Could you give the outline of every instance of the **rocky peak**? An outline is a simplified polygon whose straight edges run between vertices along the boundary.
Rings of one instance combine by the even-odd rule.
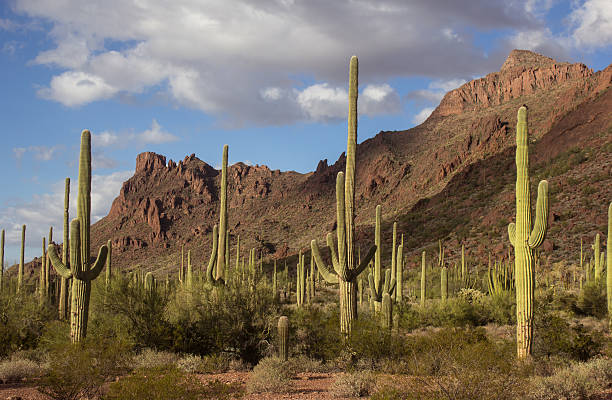
[[[514,49],[509,55],[502,66],[500,72],[503,72],[511,69],[518,68],[532,69],[539,68],[549,67],[557,62],[554,59],[541,55],[531,51]]]
[[[431,117],[439,117],[460,114],[502,104],[517,98],[564,85],[569,82],[583,82],[593,75],[593,71],[583,64],[559,63],[552,59],[530,51],[522,50],[513,50],[504,63],[500,71],[466,83],[457,89],[451,91],[446,94],[440,104],[433,112]]]
[[[136,174],[141,173],[149,173],[155,170],[167,167],[166,166],[166,157],[162,155],[152,152],[144,152],[137,155],[136,161]]]

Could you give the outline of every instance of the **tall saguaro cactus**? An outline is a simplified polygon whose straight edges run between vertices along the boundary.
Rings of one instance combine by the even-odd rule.
[[[511,223],[508,227],[509,239],[515,250],[515,274],[517,326],[517,354],[519,358],[525,358],[530,355],[532,350],[533,326],[534,266],[534,256],[533,251],[541,245],[547,232],[548,206],[548,183],[545,179],[539,183],[536,207],[536,218],[532,229],[532,219],[530,201],[528,146],[527,108],[523,106],[518,109],[516,142],[517,146],[516,155],[517,176],[516,181],[516,223]]]
[[[382,251],[381,242],[381,228],[382,210],[381,205],[377,205],[376,210],[375,237],[375,242],[376,248],[375,259],[374,274],[369,274],[368,278],[375,311],[377,312],[381,311],[384,294],[392,296],[396,285],[396,278],[393,269],[389,270],[387,268],[383,279],[381,268],[381,255]]]
[[[65,265],[69,265],[69,207],[70,185],[70,178],[66,177],[65,182],[64,214],[63,227],[63,236],[62,257],[62,261]],[[68,292],[68,285],[69,279],[60,275],[60,295],[58,309],[60,320],[65,320],[68,316],[67,312]]]
[[[3,280],[4,268],[4,255],[5,235],[5,231],[3,228],[0,235],[0,294],[2,291]]]
[[[318,269],[325,280],[330,283],[339,283],[340,311],[340,329],[343,334],[350,334],[352,321],[357,318],[357,277],[366,267],[374,255],[377,246],[372,247],[360,264],[356,265],[356,255],[354,239],[355,231],[355,217],[354,213],[355,195],[355,168],[357,133],[358,64],[357,56],[353,56],[350,61],[348,132],[345,173],[339,172],[337,176],[336,187],[337,233],[337,254],[331,232],[327,236],[327,244],[331,252],[332,263],[334,272],[323,262],[316,240],[312,240],[311,247]]]
[[[77,217],[70,222],[70,265],[63,263],[58,256],[54,244],[49,244],[48,251],[51,261],[58,274],[66,278],[72,278],[71,325],[70,337],[73,343],[79,342],[86,337],[89,301],[91,290],[91,281],[98,277],[105,265],[108,249],[106,245],[101,246],[97,257],[94,263],[90,265],[90,223],[91,201],[91,133],[87,130],[83,130],[81,137],[81,143],[79,165],[79,180],[77,202]]]
[[[218,228],[218,237],[213,239],[213,247],[211,251],[211,257],[207,271],[207,277],[210,282],[215,284],[224,282],[225,265],[229,255],[225,253],[230,251],[226,245],[228,237],[227,218],[227,176],[228,154],[228,145],[224,145],[222,156],[222,171],[220,187],[220,216]],[[216,253],[216,264],[213,260]],[[213,236],[216,235],[213,228]]]
[[[278,321],[278,349],[279,357],[284,361],[288,361],[288,346],[289,326],[289,322],[287,316],[281,316]]]
[[[594,245],[592,246],[594,253],[595,268],[594,273],[594,278],[596,282],[599,282],[600,278],[601,278],[603,257],[600,257],[601,250],[600,245],[600,237],[599,233],[597,233],[595,239]]]
[[[420,305],[423,306],[425,305],[426,295],[426,251],[422,251],[421,270],[421,280],[420,284],[421,292],[420,301]]]
[[[18,276],[17,291],[18,293],[21,289],[23,284],[24,268],[25,244],[26,224],[22,225],[21,243],[20,256],[20,262],[18,272]]]

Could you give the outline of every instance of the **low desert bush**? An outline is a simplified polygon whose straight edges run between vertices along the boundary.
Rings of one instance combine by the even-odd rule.
[[[282,359],[274,357],[264,358],[256,365],[251,373],[247,382],[247,391],[250,393],[256,393],[265,392],[280,393],[285,392],[289,389],[289,384],[294,374],[288,367],[288,366]]]
[[[9,359],[0,361],[0,382],[6,383],[11,382],[17,382],[22,380],[39,376],[42,372],[41,366],[36,362],[28,359],[20,358],[14,356]]]
[[[335,397],[361,397],[370,395],[375,385],[376,380],[374,375],[369,371],[357,371],[349,373],[344,373],[337,376],[330,389],[330,393]]]
[[[109,387],[109,391],[104,397],[105,400],[121,400],[125,399],[136,400],[192,400],[201,399],[203,390],[202,386],[193,376],[186,374],[175,367],[155,367],[151,368],[139,368],[133,373],[112,383]]]
[[[133,360],[133,364],[135,369],[158,368],[165,368],[175,366],[179,360],[179,356],[174,353],[166,351],[158,351],[151,349],[145,349],[135,356]]]
[[[538,377],[532,378],[531,383],[530,398],[534,400],[581,399],[588,399],[595,394],[601,393],[607,389],[612,385],[612,360],[604,358],[595,358],[587,362],[581,363],[576,363],[572,365],[561,369],[552,375],[547,377]]]
[[[599,282],[589,282],[584,285],[577,299],[575,311],[578,315],[593,316],[599,318],[605,318],[607,307],[606,292],[603,283],[603,279]]]

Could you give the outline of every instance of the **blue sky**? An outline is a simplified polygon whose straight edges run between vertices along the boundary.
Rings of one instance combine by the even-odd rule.
[[[53,224],[56,238],[61,237],[64,177],[75,179],[80,130],[90,129],[93,135],[94,179],[92,214],[94,221],[106,215],[123,182],[133,174],[137,153],[153,150],[177,161],[192,153],[213,166],[219,166],[222,144],[229,144],[230,163],[241,161],[283,170],[312,171],[321,158],[333,163],[345,149],[348,60],[355,53],[360,59],[359,142],[383,130],[405,130],[424,120],[447,92],[474,78],[498,70],[511,48],[531,49],[561,61],[581,62],[598,71],[612,63],[612,2],[608,0],[515,0],[380,0],[376,2],[361,0],[201,0],[7,0],[0,2],[0,130],[4,144],[0,148],[0,229],[6,229],[6,262],[18,261],[21,224],[27,224],[27,260],[40,254],[42,237]]]

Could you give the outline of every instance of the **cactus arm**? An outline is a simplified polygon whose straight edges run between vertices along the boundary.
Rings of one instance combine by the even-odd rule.
[[[357,267],[357,268],[349,272],[349,276],[350,280],[352,280],[363,272],[366,268],[376,253],[377,246],[373,245],[368,252],[361,262]]]
[[[548,183],[546,180],[542,180],[539,184],[538,189],[538,195],[536,205],[536,219],[528,240],[528,244],[530,248],[535,249],[541,245],[545,237],[547,231],[548,209]]]
[[[218,225],[214,224],[212,235],[213,239],[211,253],[211,254],[207,268],[206,272],[207,276],[207,281],[212,283],[213,279],[213,271],[217,255],[218,241]]]
[[[55,245],[51,243],[47,246],[47,251],[52,264],[57,273],[63,278],[68,279],[72,277],[72,272],[62,261],[59,257],[57,253]]]
[[[515,223],[510,223],[508,226],[508,234],[509,240],[512,246],[514,247],[515,243],[516,230],[516,226]]]
[[[332,273],[321,257],[317,242],[316,240],[311,240],[311,249],[318,269],[321,274],[327,283],[334,284],[339,283],[339,278],[337,274]]]
[[[332,261],[332,265],[335,272],[338,276],[344,277],[345,275],[346,268],[343,268],[339,261],[336,253],[335,246],[333,240],[333,235],[329,232],[326,237],[327,245],[330,251],[330,256]]]
[[[86,271],[82,271],[77,274],[77,278],[86,281],[91,281],[97,278],[106,265],[106,259],[108,255],[108,249],[107,245],[102,245],[99,250],[98,255],[94,263],[92,268]]]

